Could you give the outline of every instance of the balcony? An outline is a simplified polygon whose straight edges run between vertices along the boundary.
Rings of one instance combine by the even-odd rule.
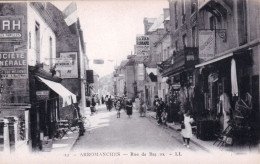
[[[198,48],[188,47],[187,47],[182,50],[179,51],[174,54],[170,65],[168,67],[164,67],[162,70],[162,75],[165,76],[169,76],[173,74],[177,73],[185,69],[195,68],[194,67],[196,63],[197,65],[198,59]],[[168,64],[171,58],[167,60]],[[164,62],[166,62],[165,60]]]

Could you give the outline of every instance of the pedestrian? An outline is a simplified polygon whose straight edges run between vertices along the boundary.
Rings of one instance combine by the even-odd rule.
[[[108,110],[111,111],[113,103],[112,100],[111,95],[108,99],[107,103],[108,105]]]
[[[105,100],[102,94],[101,101],[103,105],[105,101]]]
[[[105,97],[105,102],[107,110],[109,110],[108,105],[108,100],[109,98],[107,94]]]
[[[126,104],[127,115],[129,116],[129,119],[132,114],[132,112],[133,104],[130,98],[129,98]]]
[[[185,146],[187,146],[188,149],[189,147],[190,138],[192,137],[192,130],[191,123],[194,122],[193,118],[190,117],[190,111],[188,110],[184,113],[183,117],[184,116],[183,126],[184,125],[182,128],[181,134],[182,134],[184,144],[183,142],[184,147]]]
[[[95,95],[93,95],[91,101],[91,114],[95,113],[96,111],[95,105],[96,107]]]
[[[136,97],[135,102],[135,109],[138,111],[140,111],[140,101],[139,97]]]
[[[116,106],[115,107],[117,111],[117,118],[121,118],[120,117],[121,103],[122,102],[118,99],[116,103]]]
[[[157,120],[158,125],[161,125],[162,123],[162,113],[163,111],[165,106],[164,105],[164,101],[163,103],[162,98],[160,98],[157,104],[157,112],[158,122]]]
[[[145,104],[142,98],[140,98],[140,108],[139,113],[140,111],[140,117],[146,116],[145,115]]]

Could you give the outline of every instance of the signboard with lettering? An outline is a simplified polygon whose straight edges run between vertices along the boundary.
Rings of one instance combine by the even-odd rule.
[[[77,52],[63,52],[65,53],[60,53],[60,58],[67,59],[72,59],[72,69],[68,70],[58,70],[59,73],[60,71],[60,77],[63,78],[78,78],[78,69],[77,56]]]
[[[36,91],[36,96],[37,100],[47,100],[49,97],[49,91],[47,90],[44,90],[40,91]]]
[[[25,33],[24,35],[23,29],[24,17],[22,16],[0,16],[0,42],[10,42],[19,41],[23,40]]]
[[[72,70],[72,58],[57,58],[55,59],[55,63],[56,67],[55,70]]]
[[[0,72],[2,76],[2,79],[24,79],[28,78],[27,59],[27,55],[23,52],[0,52]]]
[[[136,40],[136,45],[148,45],[149,47],[149,36],[147,35],[137,35]]]
[[[135,47],[135,54],[138,55],[149,55],[150,47],[149,45],[135,45],[134,49]]]
[[[215,31],[213,30],[199,30],[199,58],[204,60],[206,61],[214,57],[215,49]]]

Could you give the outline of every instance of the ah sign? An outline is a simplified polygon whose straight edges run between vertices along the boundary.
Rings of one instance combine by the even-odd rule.
[[[0,16],[0,41],[10,42],[11,41],[19,41],[23,39],[23,16]]]

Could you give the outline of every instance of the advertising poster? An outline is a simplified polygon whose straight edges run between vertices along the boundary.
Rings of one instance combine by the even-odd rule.
[[[65,53],[60,53],[60,58],[68,59],[72,59],[71,69],[63,70],[59,70],[61,78],[78,78],[78,69],[77,56],[77,52],[63,52]]]

